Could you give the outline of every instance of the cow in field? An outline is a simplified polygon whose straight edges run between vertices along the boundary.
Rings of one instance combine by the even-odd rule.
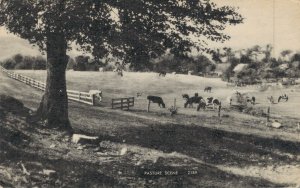
[[[218,99],[212,97],[208,97],[207,100],[206,104],[208,105],[206,106],[212,105],[213,107],[214,110],[215,108],[215,106],[220,106],[221,105],[221,101]]]
[[[287,102],[289,98],[288,97],[285,93],[284,95],[279,96],[278,100],[278,104],[281,100],[285,100],[285,102]]]
[[[164,103],[162,98],[158,96],[147,96],[147,100],[148,98],[149,102],[156,103],[160,106],[159,107],[165,108],[165,103]]]
[[[247,103],[252,103],[250,104],[255,105],[256,98],[254,96],[252,97],[251,98],[249,97],[246,98]]]
[[[204,92],[211,92],[212,88],[213,87],[207,86],[209,87],[205,87]]]
[[[276,104],[275,103],[273,96],[269,97],[267,97],[268,101],[272,104]]]
[[[201,109],[205,110],[207,105],[205,100],[202,98],[198,104],[197,111],[199,111]]]
[[[90,89],[89,94],[93,96],[93,100],[99,102],[103,101],[102,100],[102,91],[98,90],[91,90]]]
[[[193,107],[193,103],[195,103],[199,104],[201,99],[204,99],[200,96],[198,96],[198,93],[194,93],[196,94],[192,97],[188,97],[190,96],[187,94],[183,94],[182,96],[186,101],[185,105],[184,103],[184,108],[186,108],[189,104],[189,107]]]

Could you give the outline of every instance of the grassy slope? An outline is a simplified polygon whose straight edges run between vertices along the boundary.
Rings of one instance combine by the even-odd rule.
[[[224,106],[228,106],[227,98],[230,96],[237,90],[241,92],[247,92],[256,97],[258,105],[266,109],[270,105],[266,97],[273,96],[276,101],[279,95],[286,94],[289,96],[289,102],[271,105],[271,112],[278,116],[278,114],[284,117],[298,118],[300,121],[300,110],[294,110],[296,109],[300,109],[300,89],[299,87],[288,89],[278,86],[272,87],[263,92],[261,92],[255,87],[236,88],[226,87],[226,83],[218,79],[204,78],[195,76],[179,75],[168,75],[165,77],[160,77],[154,73],[124,73],[124,77],[117,76],[116,73],[110,72],[106,72],[102,73],[98,72],[81,72],[67,71],[67,82],[68,88],[73,90],[88,91],[91,89],[99,89],[103,91],[104,95],[104,106],[110,106],[111,98],[131,96],[135,96],[137,92],[143,92],[143,97],[137,99],[136,109],[145,109],[147,105],[146,95],[157,95],[162,96],[167,106],[172,106],[174,102],[174,98],[177,98],[177,106],[183,106],[184,101],[182,99],[181,95],[185,93],[189,94],[191,96],[196,92],[198,92],[200,96],[207,97],[213,96],[219,98],[222,102]],[[45,71],[16,71],[41,81],[45,81]],[[202,91],[207,86],[213,86],[213,92],[209,94]],[[185,109],[181,111],[181,113],[192,114],[199,114],[192,110]]]
[[[125,171],[134,168],[133,172],[123,174],[120,178],[124,178],[129,182],[129,176],[135,176],[140,167],[135,165],[135,160],[139,161],[147,156],[157,161],[144,166],[159,168],[164,165],[168,168],[182,169],[197,168],[201,175],[196,176],[183,176],[183,181],[176,178],[170,178],[167,185],[171,185],[175,181],[197,185],[220,185],[224,184],[228,186],[257,185],[261,182],[261,186],[269,184],[256,178],[235,176],[225,171],[219,171],[226,167],[244,168],[250,166],[292,165],[299,163],[299,144],[291,141],[281,141],[278,137],[287,140],[297,139],[297,134],[293,133],[292,127],[284,130],[273,130],[259,124],[261,119],[238,114],[230,114],[229,118],[223,118],[222,125],[217,122],[214,112],[207,112],[196,115],[179,115],[172,118],[165,112],[159,113],[160,109],[149,114],[139,106],[132,112],[123,112],[112,110],[108,108],[91,107],[71,102],[70,107],[70,118],[75,129],[102,136],[102,140],[109,140],[120,147],[127,147],[134,155],[133,157],[125,156],[120,160],[116,158],[113,161],[117,167],[121,168]],[[0,92],[12,95],[20,99],[29,107],[37,107],[42,93],[0,75]],[[138,83],[139,87],[147,88],[147,92],[152,90],[158,94],[156,87],[163,84],[168,93],[160,93],[167,96],[171,92],[166,86],[174,87],[176,91],[183,87],[178,93],[189,90],[197,85],[192,81],[188,80],[189,83],[182,84],[182,79],[172,80],[157,78],[153,78],[153,85],[147,86]],[[73,75],[68,84],[70,89],[75,89],[74,84],[78,81],[77,87],[82,87],[82,90],[89,90],[88,83],[95,83],[96,78],[86,82],[85,75],[80,79],[80,73],[77,78]],[[128,83],[128,87],[120,86],[118,92],[125,91],[130,95],[137,91],[141,90]],[[101,85],[104,91],[108,92],[111,85],[107,86],[107,80],[102,80]],[[116,177],[117,171],[112,171],[106,174],[112,177]],[[153,183],[161,183],[165,178],[160,178]],[[277,181],[271,178],[274,182],[282,183],[289,182],[285,180]],[[103,171],[108,163],[102,163]],[[219,83],[222,89],[223,83]],[[112,74],[110,79],[115,78]],[[114,79],[124,79],[118,77]],[[202,165],[211,164],[208,166]]]

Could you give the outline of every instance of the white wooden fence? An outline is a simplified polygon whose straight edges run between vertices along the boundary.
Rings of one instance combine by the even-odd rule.
[[[1,66],[0,65],[0,70],[5,73],[9,77],[24,83],[32,87],[36,88],[40,90],[45,91],[46,87],[46,84],[42,82],[38,81],[35,80],[29,77],[18,74],[8,70]],[[67,90],[68,99],[71,100],[87,104],[92,105],[96,104],[95,103],[93,94],[91,94],[87,92],[83,92],[71,90]]]

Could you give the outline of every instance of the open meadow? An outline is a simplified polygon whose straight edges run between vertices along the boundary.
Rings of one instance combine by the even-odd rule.
[[[300,119],[300,100],[299,86],[287,87],[277,86],[262,88],[254,86],[234,88],[229,86],[218,78],[206,78],[194,76],[168,74],[164,77],[159,77],[157,73],[141,73],[125,72],[123,78],[112,72],[81,72],[67,71],[67,87],[71,90],[87,91],[97,89],[103,91],[103,103],[99,106],[91,106],[71,101],[69,103],[69,115],[72,126],[77,132],[100,137],[102,150],[95,153],[94,149],[84,148],[55,141],[51,136],[42,137],[43,134],[36,137],[37,143],[35,150],[42,155],[43,151],[53,158],[60,157],[63,152],[65,161],[78,161],[92,165],[89,169],[113,179],[122,187],[126,185],[130,187],[155,187],[159,185],[163,187],[202,187],[210,186],[225,187],[270,187],[287,186],[296,187],[300,185],[300,130],[296,127]],[[252,108],[260,108],[265,110],[271,106],[271,120],[277,120],[284,126],[279,129],[266,126],[266,118],[245,113],[230,109],[227,98],[237,91],[255,96],[257,104]],[[33,110],[37,108],[43,93],[24,84],[6,77],[3,73],[0,73],[0,93],[10,95],[22,101],[25,105]],[[192,96],[195,92],[204,97],[216,97],[222,101],[221,119],[218,118],[217,110],[196,111],[196,108],[184,108],[182,94],[186,93]],[[135,105],[130,111],[124,111],[111,109],[111,98],[132,97],[136,98]],[[150,112],[147,112],[147,95],[154,95],[161,96],[166,104],[166,109],[159,108],[156,104],[151,104]],[[180,174],[176,176],[145,176],[144,170],[154,170],[158,171],[167,169]],[[15,71],[18,73],[45,82],[46,71]],[[284,93],[289,96],[289,101],[276,104],[269,104],[267,97],[271,95],[276,99]],[[167,107],[174,105],[174,98],[179,109],[177,115],[171,117]],[[67,174],[64,170],[52,163],[58,174]],[[211,93],[204,93],[204,88],[209,85],[213,88]],[[52,143],[56,146],[52,151],[49,147]],[[135,97],[137,92],[142,93],[140,97]]]
[[[166,109],[161,109],[155,104],[151,105],[151,110],[158,112],[166,112],[167,108],[174,105],[174,100],[176,97],[176,105],[181,108],[179,113],[195,115],[200,114],[194,109],[182,109],[185,101],[182,97],[182,94],[187,94],[192,97],[196,93],[205,98],[208,97],[214,97],[220,99],[224,108],[229,108],[229,102],[228,98],[233,96],[233,94],[237,91],[241,93],[247,93],[251,96],[255,96],[256,100],[257,106],[266,109],[270,106],[274,116],[279,117],[285,117],[296,118],[300,117],[300,103],[300,86],[287,87],[273,84],[262,86],[231,87],[229,86],[219,78],[208,78],[196,76],[177,74],[176,75],[168,74],[164,77],[159,77],[157,73],[147,73],[125,72],[123,77],[118,76],[115,72],[95,72],[67,71],[67,86],[69,90],[87,91],[97,89],[103,91],[103,101],[101,106],[111,108],[111,98],[132,97],[136,98],[136,103],[134,109],[138,111],[146,111],[147,107],[147,95],[156,95],[162,97],[166,104]],[[21,70],[16,71],[16,72],[33,78],[40,81],[45,82],[46,78],[46,72],[34,70],[33,71]],[[290,97],[288,102],[277,103],[278,96],[286,94]],[[203,92],[206,86],[212,86],[212,93]],[[266,98],[272,96],[274,97],[276,104],[271,104]],[[142,93],[142,96],[137,97],[137,93]]]

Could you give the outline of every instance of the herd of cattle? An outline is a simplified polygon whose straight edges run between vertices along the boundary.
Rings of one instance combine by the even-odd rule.
[[[195,93],[194,96],[191,97],[187,94],[183,94],[182,97],[185,101],[184,106],[184,108],[191,107],[193,107],[193,103],[197,105],[197,111],[199,111],[201,109],[205,110],[207,106],[212,106],[213,110],[214,109],[217,107],[221,107],[221,101],[218,99],[213,97],[209,97],[205,98],[201,96],[200,97],[198,93]],[[165,108],[165,104],[161,96],[147,96],[147,100],[149,100],[149,102],[156,103],[162,108]],[[212,88],[213,87],[206,87],[204,90],[204,92],[211,92]],[[137,96],[141,96],[141,93],[137,93]]]
[[[184,106],[184,108],[193,108],[194,105],[197,105],[197,112],[201,109],[205,110],[205,109],[209,107],[213,109],[219,109],[220,111],[222,103],[220,99],[213,97],[203,97],[198,95],[200,94],[196,93],[190,97],[187,93],[183,94],[182,93],[182,97],[185,101]],[[237,90],[234,96],[230,96],[226,101],[228,102],[231,107],[235,97],[236,102],[235,104],[245,105],[249,104],[254,105],[256,104],[256,100],[255,96],[250,96],[247,94],[242,94],[239,92]],[[165,108],[166,106],[162,98],[163,97],[150,95],[146,97],[150,104],[151,103],[156,103],[161,108]],[[93,98],[100,102],[102,101],[102,92],[99,90],[91,90],[90,93],[95,97]],[[287,102],[289,98],[286,94],[282,94],[284,95],[279,96],[277,101],[278,103],[284,100],[286,102]],[[272,104],[276,104],[275,100],[272,95],[271,97],[267,97],[268,101]],[[212,91],[212,87],[208,86],[204,88],[204,92],[211,93]],[[163,77],[166,76],[166,72],[164,71],[160,71],[158,75]],[[121,69],[117,70],[118,75],[123,76]],[[135,97],[141,97],[143,93],[138,92]],[[177,73],[173,73],[171,74],[175,74]]]
[[[196,93],[191,97],[187,94],[182,94],[182,98],[185,100],[184,107],[185,108],[193,108],[193,105],[197,105],[197,112],[201,109],[205,110],[208,107],[212,107],[212,109],[220,109],[222,104],[220,100],[216,98],[212,97],[208,97],[206,98],[201,96],[200,97],[198,93]],[[246,94],[241,94],[241,93],[237,91],[234,95],[237,100],[237,103],[242,105],[249,104],[253,105],[257,104],[256,101],[256,97],[254,96],[250,96]],[[147,96],[148,101],[153,103],[157,103],[161,108],[165,108],[165,104],[161,96]],[[283,99],[286,103],[288,100],[288,95],[284,94],[278,97],[278,103],[282,101]],[[234,96],[231,96],[227,99],[231,107],[233,100]],[[273,96],[269,97],[268,98],[268,99],[271,104],[275,104]],[[212,87],[205,87],[204,92],[208,92],[210,93],[212,89]],[[137,96],[141,96],[141,93],[138,93]]]

